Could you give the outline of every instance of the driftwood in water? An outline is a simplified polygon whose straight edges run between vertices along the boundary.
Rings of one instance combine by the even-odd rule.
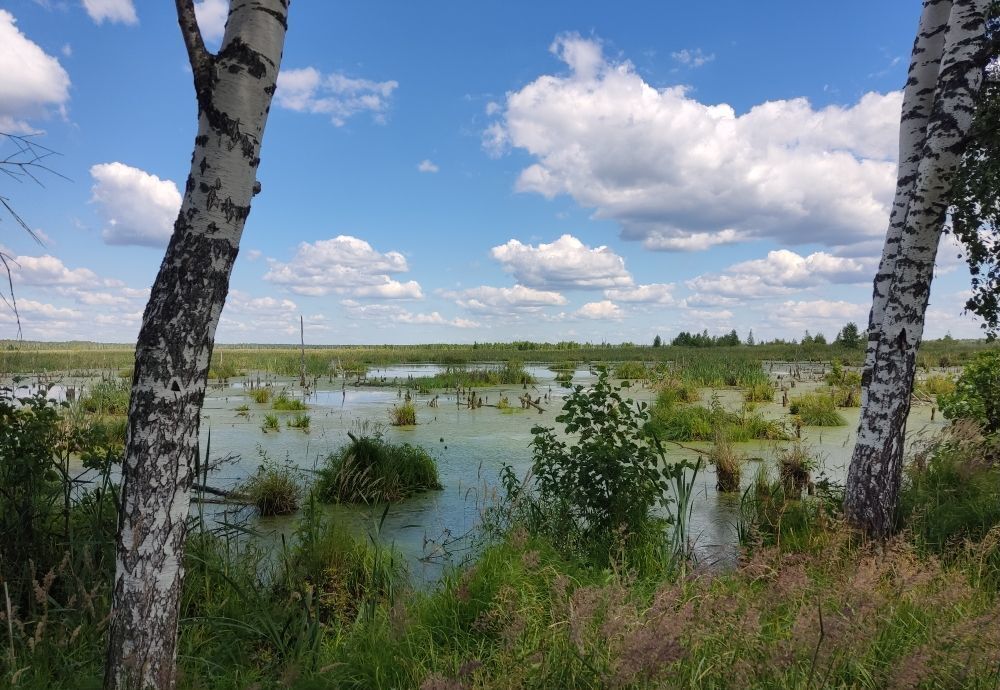
[[[249,501],[247,496],[238,492],[230,491],[201,484],[194,484],[192,488],[195,493],[205,493],[221,497],[230,501],[245,502]]]

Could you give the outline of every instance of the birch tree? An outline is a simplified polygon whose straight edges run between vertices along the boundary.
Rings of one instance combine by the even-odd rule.
[[[897,186],[881,261],[874,283],[873,305],[870,316],[858,437],[849,467],[844,512],[855,525],[876,536],[885,536],[891,529],[900,487],[905,429],[915,371],[915,356],[922,337],[935,259],[944,226],[952,179],[962,159],[985,69],[985,15],[991,0],[925,0],[915,41],[903,100]]]
[[[174,688],[179,601],[183,577],[183,556],[201,412],[214,339],[253,194],[258,190],[256,172],[260,162],[261,141],[277,78],[287,25],[288,0],[232,0],[221,48],[217,54],[208,53],[200,33],[192,0],[174,0],[193,75],[198,109],[198,128],[182,206],[147,304],[138,338],[124,458],[119,530],[105,684],[106,688]]]

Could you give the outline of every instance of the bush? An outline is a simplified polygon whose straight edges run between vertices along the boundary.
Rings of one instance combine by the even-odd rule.
[[[991,434],[1000,431],[1000,349],[980,353],[966,366],[956,383],[954,393],[940,396],[938,401],[942,413],[949,419],[970,419],[980,423],[985,433]]]
[[[671,502],[668,493],[674,482],[683,480],[688,463],[664,464],[663,450],[647,428],[647,405],[622,398],[620,388],[611,386],[607,372],[602,370],[595,385],[588,391],[579,385],[565,400],[562,413],[556,418],[572,441],[572,445],[552,428],[539,426],[533,427],[531,488],[534,495],[526,496],[507,477],[507,495],[516,500],[520,495],[532,502],[530,510],[536,518],[531,526],[537,531],[549,534],[560,547],[570,550],[582,549],[594,562],[607,563],[617,545],[632,546],[660,530],[652,513],[655,507],[667,508]]]
[[[847,424],[846,419],[836,411],[836,400],[832,395],[819,391],[805,394],[790,401],[789,408],[790,413],[799,417],[805,426],[821,426],[826,427],[843,426]]]
[[[377,503],[399,501],[422,491],[442,489],[435,460],[424,449],[408,444],[393,444],[386,440],[379,428],[364,430],[360,436],[349,432],[350,443],[328,457],[319,472],[317,487],[320,496],[324,501],[351,503]]]
[[[281,466],[265,458],[256,473],[252,475],[239,486],[238,491],[246,496],[250,503],[256,507],[260,515],[265,516],[284,515],[293,513],[298,509],[302,488],[293,475],[293,469],[288,466]]]
[[[390,419],[390,423],[394,426],[412,426],[417,424],[416,408],[411,401],[408,401],[398,406],[393,406],[389,413]]]

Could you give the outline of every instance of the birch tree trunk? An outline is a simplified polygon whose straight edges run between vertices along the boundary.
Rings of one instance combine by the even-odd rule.
[[[901,119],[899,167],[896,193],[880,269],[875,280],[866,361],[863,376],[862,408],[857,440],[849,467],[844,511],[851,522],[874,536],[883,537],[892,530],[901,479],[905,429],[915,371],[916,352],[921,340],[937,248],[943,231],[952,178],[959,165],[976,108],[976,101],[983,77],[985,46],[985,15],[990,0],[925,0],[912,56]]]
[[[201,412],[216,329],[226,299],[231,272],[256,185],[261,141],[277,78],[287,25],[288,0],[232,0],[222,47],[217,55],[207,53],[195,17],[193,0],[176,0],[179,22],[192,67],[198,104],[198,131],[181,209],[146,308],[137,344],[124,462],[115,577],[105,681],[105,688],[174,688],[176,679],[176,646],[184,548]]]

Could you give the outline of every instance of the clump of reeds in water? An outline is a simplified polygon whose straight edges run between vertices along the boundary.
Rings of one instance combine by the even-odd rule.
[[[808,393],[790,401],[789,410],[793,415],[797,415],[805,426],[823,426],[827,427],[842,426],[847,424],[846,420],[837,410],[836,401],[832,395],[817,391],[812,393]]]
[[[265,433],[269,431],[280,431],[279,421],[277,415],[271,414],[266,414],[262,423],[262,429]]]
[[[394,426],[412,426],[417,424],[417,419],[416,408],[410,400],[400,405],[392,407],[389,413],[390,419],[390,423]]]
[[[284,515],[293,513],[298,509],[302,491],[300,484],[294,479],[292,467],[278,465],[266,458],[256,473],[252,475],[240,485],[239,490],[262,516]]]
[[[80,400],[80,404],[84,411],[91,413],[110,415],[123,415],[127,414],[130,400],[131,388],[129,381],[122,379],[109,379],[99,380],[89,387],[84,397]]]
[[[385,439],[382,428],[376,425],[369,425],[349,433],[350,442],[327,458],[319,472],[318,495],[325,501],[352,503],[376,503],[401,500],[419,492],[442,488],[435,460],[422,448],[408,444],[395,444]]]
[[[307,409],[306,403],[298,398],[291,398],[283,391],[276,396],[272,403],[272,409],[279,411],[301,411]]]
[[[816,466],[816,459],[809,449],[799,442],[778,451],[777,455],[779,474],[784,487],[785,494],[791,497],[799,497],[803,491],[811,486],[811,475]]]
[[[310,428],[311,419],[309,415],[300,413],[295,415],[286,421],[286,426],[289,428],[297,429],[308,432]]]
[[[716,468],[717,483],[716,487],[719,492],[730,493],[739,491],[743,465],[745,460],[742,454],[738,453],[724,433],[716,429],[715,441],[708,454],[708,461]]]
[[[627,380],[643,380],[649,378],[650,373],[647,367],[644,363],[637,361],[627,361],[619,364],[615,367],[614,374],[616,378]]]
[[[254,402],[258,404],[265,404],[269,402],[271,398],[272,392],[271,388],[265,387],[260,387],[249,390],[249,395]]]
[[[744,389],[744,400],[747,402],[765,402],[769,403],[774,401],[775,392],[775,388],[769,377],[758,380],[755,380],[746,385]]]

